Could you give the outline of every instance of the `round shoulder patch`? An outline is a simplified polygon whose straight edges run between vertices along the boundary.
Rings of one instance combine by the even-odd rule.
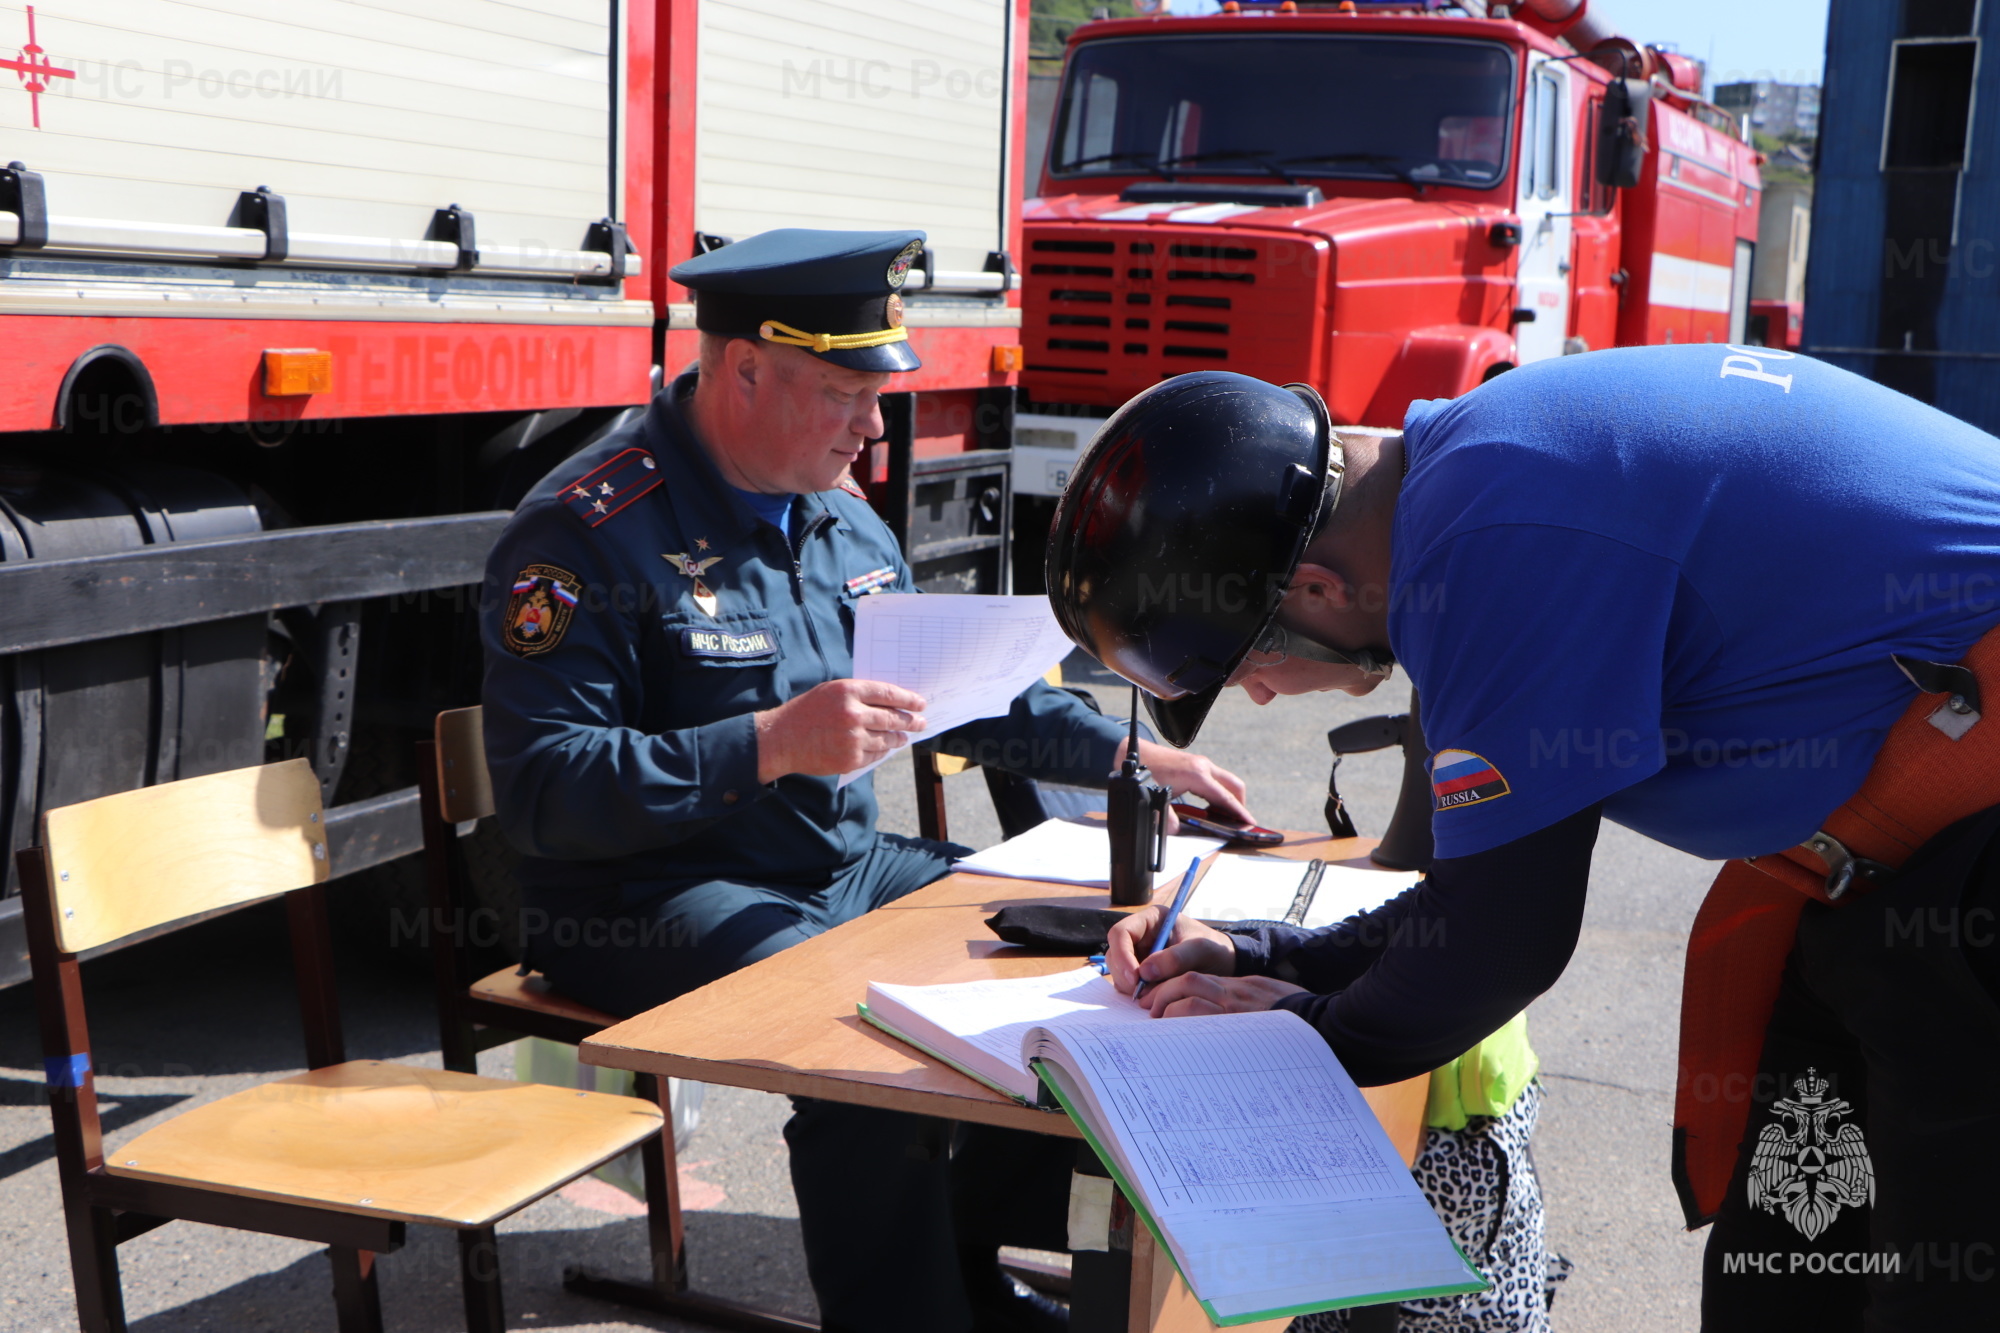
[[[515,580],[504,615],[503,640],[510,651],[524,657],[548,651],[558,644],[569,626],[580,594],[581,582],[574,574],[555,566],[532,564],[525,567]]]

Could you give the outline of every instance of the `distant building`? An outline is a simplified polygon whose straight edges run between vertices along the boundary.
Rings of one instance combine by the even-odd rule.
[[[1753,265],[1752,300],[1789,304],[1802,303],[1805,298],[1813,190],[1811,184],[1786,182],[1769,185],[1761,202],[1758,241]]]
[[[1821,90],[1818,85],[1802,85],[1763,81],[1753,81],[1719,85],[1713,91],[1713,102],[1746,120],[1755,131],[1779,138],[1795,134],[1815,139],[1819,132]]]
[[[2000,6],[1967,0],[1831,0],[1829,18],[1826,84],[1807,269],[1803,350],[1928,402],[1988,431],[2000,432],[2000,155],[2000,62],[1979,59],[1980,44],[2000,41]]]

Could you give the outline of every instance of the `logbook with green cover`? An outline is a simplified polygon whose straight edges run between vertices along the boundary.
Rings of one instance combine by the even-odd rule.
[[[1273,1010],[1131,1023],[1037,1025],[1022,1038],[1022,1057],[1071,1117],[1165,1249],[1214,1323],[1226,1326],[1332,1309],[1479,1291],[1487,1285],[1450,1238],[1361,1094],[1317,1031],[1292,1012]]]

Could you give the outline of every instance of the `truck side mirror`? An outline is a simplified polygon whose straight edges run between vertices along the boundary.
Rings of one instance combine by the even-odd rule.
[[[1620,189],[1631,188],[1639,184],[1647,145],[1645,129],[1651,87],[1642,81],[1619,78],[1610,81],[1600,109],[1595,157],[1595,177],[1599,184]]]

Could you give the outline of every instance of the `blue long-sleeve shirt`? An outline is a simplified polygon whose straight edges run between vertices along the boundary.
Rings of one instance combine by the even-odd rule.
[[[891,532],[860,497],[837,490],[795,498],[789,536],[756,515],[720,476],[678,406],[695,382],[688,375],[657,397],[641,421],[564,462],[524,499],[489,557],[482,612],[486,749],[501,827],[524,854],[523,883],[551,887],[732,879],[813,887],[861,857],[874,838],[877,806],[870,777],[839,789],[835,778],[793,775],[760,784],[753,715],[851,672],[855,604],[872,591],[914,591],[913,579]],[[1016,698],[1008,715],[960,727],[945,744],[1028,776],[1101,786],[1112,769],[1121,729],[1065,692],[1039,684]]]

